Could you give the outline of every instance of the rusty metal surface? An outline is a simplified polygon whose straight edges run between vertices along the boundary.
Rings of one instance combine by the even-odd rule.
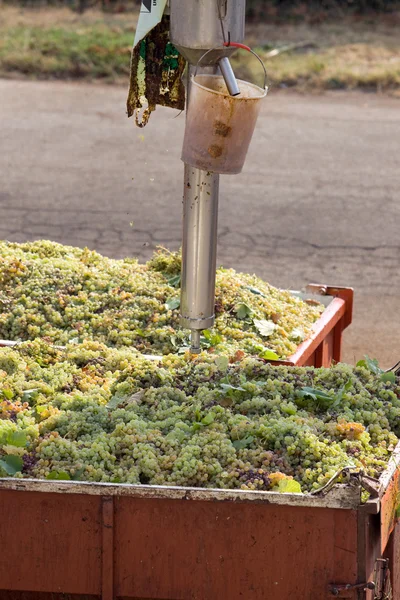
[[[112,496],[103,496],[102,499],[102,555],[102,579],[101,584],[102,596],[102,600],[114,600],[114,522],[114,500]]]
[[[380,478],[380,488],[379,492],[381,509],[380,511],[381,521],[381,552],[384,553],[387,544],[390,536],[395,526],[398,519],[397,513],[400,507],[400,443],[398,443],[394,451],[386,469]]]
[[[237,505],[231,503],[215,504],[199,502],[189,503],[178,501],[151,502],[141,499],[132,503],[129,497],[116,498],[116,512],[119,516],[116,525],[116,595],[131,598],[141,597],[146,594],[151,598],[215,600],[227,599],[232,600],[246,599],[259,600],[274,598],[281,600],[314,598],[322,600],[325,596],[328,583],[333,580],[356,581],[356,511],[346,511],[300,507],[295,510],[285,506]]]
[[[360,486],[339,484],[334,485],[327,494],[322,496],[298,493],[283,493],[268,491],[249,491],[237,489],[233,490],[214,488],[204,488],[173,486],[138,485],[83,482],[36,480],[32,479],[18,480],[18,484],[14,486],[16,480],[12,478],[0,479],[0,491],[3,486],[3,482],[7,482],[16,490],[26,489],[38,491],[61,493],[67,492],[93,495],[132,496],[149,499],[167,499],[191,501],[230,502],[241,503],[245,502],[294,506],[304,506],[318,508],[356,509],[360,504]]]
[[[102,600],[101,595],[64,594],[62,593],[47,593],[24,591],[23,592],[10,590],[0,590],[0,596],[1,600]],[[142,599],[134,599],[138,600]]]
[[[283,600],[314,598],[323,600],[330,580],[356,583],[357,563],[357,511],[286,506],[230,502],[222,503],[122,496],[112,497],[105,504],[102,496],[63,495],[32,492],[0,491],[2,547],[0,566],[0,598],[10,600],[85,600],[91,595],[102,600],[140,599],[175,600],[244,600],[263,600],[274,597]],[[80,507],[77,519],[73,518],[76,507]],[[19,593],[29,590],[33,595]]]
[[[0,556],[0,590],[43,592],[51,593],[63,591],[71,594],[101,595],[101,498],[90,496],[79,496],[71,494],[39,494],[28,492],[21,494],[10,491],[1,491],[0,496],[0,529],[1,533]]]
[[[3,490],[91,496],[130,496],[143,499],[156,499],[217,502],[247,503],[281,505],[296,507],[323,508],[357,509],[360,502],[360,489],[356,487],[337,484],[323,497],[314,496],[309,494],[301,494],[255,491],[214,489],[210,488],[200,488],[122,484],[97,483],[66,481],[55,481],[28,479],[0,478],[0,495]]]
[[[344,599],[357,598],[360,592],[364,592],[368,590],[374,590],[375,586],[374,586],[373,582],[361,582],[363,583],[351,584],[334,584],[328,587],[328,596],[332,598]]]
[[[385,551],[384,557],[389,559],[389,565],[391,573],[392,593],[395,600],[400,599],[400,523],[397,523],[391,535]]]
[[[324,498],[267,492],[250,492],[157,487],[8,479],[0,481],[0,505],[2,540],[2,553],[0,557],[0,597],[9,600],[88,600],[88,593],[95,600],[219,600],[223,598],[261,600],[274,597],[280,600],[332,598],[332,585],[340,586],[340,598],[359,599],[357,585],[368,581],[368,571],[380,552],[380,516],[367,514],[364,507],[358,506],[359,489],[335,485]],[[396,468],[399,451],[397,447],[388,473],[381,478],[381,493]],[[29,590],[38,594],[13,595],[13,591]],[[366,525],[360,535],[363,511]],[[21,543],[24,548],[21,570]],[[8,589],[6,597],[1,589]]]

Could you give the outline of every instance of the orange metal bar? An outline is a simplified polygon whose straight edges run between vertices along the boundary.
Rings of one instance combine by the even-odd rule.
[[[346,302],[340,298],[334,298],[330,305],[325,310],[318,321],[314,324],[311,335],[301,344],[300,344],[295,353],[288,358],[288,362],[299,366],[303,365],[312,354],[316,351],[318,347],[335,326],[346,313]]]

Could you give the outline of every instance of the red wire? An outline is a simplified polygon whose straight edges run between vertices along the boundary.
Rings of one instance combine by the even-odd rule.
[[[250,47],[249,47],[246,45],[240,43],[230,42],[226,42],[225,41],[224,46],[228,47],[231,46],[238,48],[245,49],[243,50],[251,51]]]

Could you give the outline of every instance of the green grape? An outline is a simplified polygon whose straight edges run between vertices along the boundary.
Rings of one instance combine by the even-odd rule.
[[[305,492],[318,488],[345,466],[362,469],[375,478],[382,473],[400,436],[400,382],[383,382],[380,377],[362,368],[339,364],[329,369],[273,367],[258,359],[247,357],[232,363],[221,363],[218,356],[203,352],[199,357],[168,355],[157,361],[149,361],[133,348],[110,348],[94,340],[57,349],[41,339],[22,343],[13,349],[0,348],[1,377],[0,382],[0,455],[17,454],[23,458],[22,470],[14,476],[45,478],[61,472],[77,480],[157,485],[171,485],[253,490],[279,490],[282,481],[292,477]],[[299,393],[307,386],[324,392],[323,400]]]
[[[147,264],[140,264],[135,259],[113,260],[87,249],[74,248],[46,241],[23,244],[0,242],[0,338],[15,340],[32,340],[41,337],[61,346],[73,340],[95,340],[115,347],[132,347],[143,353],[164,355],[185,350],[189,345],[187,334],[179,328],[179,309],[170,307],[170,300],[179,301],[179,276],[181,265],[180,252],[158,251]],[[258,356],[267,346],[284,359],[296,350],[299,340],[293,339],[292,332],[300,327],[306,336],[323,309],[323,305],[311,306],[287,292],[279,290],[253,275],[243,274],[220,268],[216,276],[216,318],[214,330],[203,341],[204,348],[223,354],[234,355],[236,351]],[[275,328],[270,337],[265,339],[256,328],[254,320],[266,320],[274,323]],[[240,306],[246,306],[245,315],[238,310]]]

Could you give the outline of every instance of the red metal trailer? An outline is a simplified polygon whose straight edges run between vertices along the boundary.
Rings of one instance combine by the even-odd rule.
[[[400,598],[399,549],[399,526],[395,527],[399,498],[400,443],[379,482],[354,473],[347,484],[334,485],[324,494],[311,495],[184,488],[9,479],[0,479],[0,598],[7,600],[245,600],[321,600],[337,598],[379,600]],[[371,492],[370,500],[362,505],[360,495],[363,488]],[[393,596],[389,595],[390,585],[389,573],[392,574]]]
[[[379,483],[352,474],[348,485],[335,485],[325,493],[310,495],[166,487],[9,479],[0,479],[0,598],[6,600],[264,600],[272,598],[280,600],[316,600],[335,597],[373,600],[372,583],[376,564],[383,582],[388,572],[385,562],[374,562],[383,557],[392,563],[400,548],[398,529],[392,534],[396,517],[399,485],[397,471],[400,460],[400,444]],[[353,293],[352,289],[313,285],[307,288],[304,298],[313,297],[324,302],[326,309],[314,326],[312,334],[284,364],[325,366],[340,359],[342,330],[351,323]],[[360,501],[362,486],[370,487],[371,499],[363,505]],[[400,589],[396,570],[393,585],[400,598]]]

